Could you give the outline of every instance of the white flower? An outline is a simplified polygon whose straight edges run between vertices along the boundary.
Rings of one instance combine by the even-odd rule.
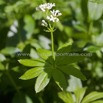
[[[55,3],[51,4],[53,3],[45,3],[45,8],[48,9],[53,9],[51,8],[55,6]]]
[[[57,10],[56,11],[54,10],[49,12],[53,13],[51,14],[56,17],[57,16],[61,16],[63,14],[59,12],[61,11]]]
[[[52,15],[49,16],[51,17],[47,16],[47,19],[54,22],[58,22],[60,20],[56,17],[52,17],[54,16]]]
[[[40,11],[40,8],[38,7],[36,7],[36,11]]]
[[[50,11],[52,15],[48,16],[47,15],[47,20],[54,22],[58,22],[59,20],[58,16],[61,16],[63,14],[59,12],[61,11],[57,10],[52,10],[54,11]],[[39,5],[39,7],[35,9],[38,10],[43,10],[41,11],[46,12],[48,10],[53,9],[51,8],[55,6],[55,3],[47,3]],[[49,25],[44,21],[46,20],[42,20],[42,24],[40,25],[47,27]]]
[[[53,14],[49,16],[51,17],[47,16],[47,19],[54,22],[58,22],[59,21],[59,17],[58,19],[57,17],[62,15],[63,14],[59,12],[61,11],[57,10],[55,11],[56,10],[51,11],[49,11]]]
[[[51,7],[54,7],[55,5],[55,3],[51,4],[53,3],[47,3],[39,5],[39,7],[35,9],[38,11],[41,10],[44,12],[46,11],[47,8],[48,10],[53,8]]]
[[[63,13],[58,13],[57,17],[58,16],[61,16],[62,14]]]
[[[48,25],[46,21],[44,20],[42,20],[42,24],[40,25],[47,27]]]

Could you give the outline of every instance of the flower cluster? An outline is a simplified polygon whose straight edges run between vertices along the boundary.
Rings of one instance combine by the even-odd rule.
[[[61,11],[57,10],[55,11],[54,9],[53,11],[49,11],[53,14],[49,16],[51,17],[47,16],[47,19],[54,22],[58,22],[59,20],[57,17],[62,15],[63,14],[59,12]]]
[[[63,15],[62,14],[62,12],[61,14],[59,10],[54,10],[52,11],[49,9],[53,9],[51,8],[55,6],[55,3],[44,3],[46,4],[41,4],[40,6],[36,8],[36,10],[40,10],[47,13],[47,10],[50,10],[51,15],[50,16],[46,15],[48,17],[46,18],[48,21],[57,22],[59,21],[58,15],[59,16]],[[47,27],[48,25],[46,21],[44,20],[42,20],[42,24],[40,25]]]
[[[49,18],[49,16],[47,16],[47,20],[53,21],[54,22],[58,22],[60,20],[56,17],[53,17],[51,14]]]
[[[47,27],[48,25],[46,21],[44,20],[42,20],[42,24],[40,25]]]
[[[48,8],[48,10],[51,9],[53,9],[51,8],[55,6],[55,3],[51,4],[53,3],[44,3],[46,4],[42,4],[37,8],[35,9],[38,10],[42,10],[44,13]]]
[[[54,9],[53,11],[49,11],[51,12],[53,16],[61,16],[62,14],[62,12],[61,14],[59,10],[57,10],[55,11]]]

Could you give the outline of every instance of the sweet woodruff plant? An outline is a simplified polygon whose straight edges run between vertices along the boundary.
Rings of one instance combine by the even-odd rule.
[[[58,10],[51,9],[54,7],[55,7],[55,3],[44,3],[46,4],[42,4],[37,8],[35,9],[38,11],[40,10],[45,13],[46,17],[46,20],[42,20],[42,24],[41,25],[47,28],[46,32],[50,32],[51,36],[51,49],[52,51],[47,50],[39,48],[38,47],[37,52],[42,59],[22,59],[18,61],[25,66],[31,67],[31,69],[27,70],[20,78],[20,79],[25,80],[31,79],[37,77],[35,85],[35,90],[36,92],[40,92],[42,90],[47,86],[50,81],[51,78],[53,77],[53,78],[56,83],[61,89],[61,90],[65,91],[67,86],[65,77],[63,73],[64,73],[75,76],[76,77],[82,80],[86,80],[86,77],[82,74],[80,70],[79,70],[75,67],[74,67],[73,63],[83,60],[85,57],[86,56],[77,55],[79,56],[71,55],[73,56],[65,55],[62,56],[58,55],[58,56],[54,54],[66,54],[70,52],[71,48],[71,43],[67,43],[61,46],[56,50],[58,51],[54,51],[53,33],[55,30],[55,23],[59,21],[59,18],[57,18],[63,14]]]

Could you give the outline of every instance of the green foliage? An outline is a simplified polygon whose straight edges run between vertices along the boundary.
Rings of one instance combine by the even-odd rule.
[[[85,91],[86,93],[86,88],[81,88],[77,87],[74,92],[76,100],[76,102],[77,103],[91,103],[91,102],[93,103],[97,103],[101,102],[99,103],[103,102],[103,101],[101,101],[97,100],[103,98],[103,92],[92,92],[86,96],[84,98]],[[59,92],[58,94],[61,99],[66,103],[74,103],[75,101],[75,100],[73,100],[72,94],[69,92]],[[92,102],[92,101],[93,101],[94,102]]]
[[[0,53],[0,62],[5,61],[5,59],[6,59],[4,55]]]
[[[33,18],[29,15],[25,15],[24,19],[25,27],[24,25],[24,30],[26,30],[26,31],[29,35],[32,34],[33,34],[35,27],[35,23]]]
[[[76,99],[76,103],[81,103],[82,100],[86,91],[86,88],[79,88],[77,87],[74,92]]]
[[[58,94],[61,99],[66,103],[74,103],[73,96],[72,98],[72,93],[68,92],[59,92]]]
[[[22,76],[19,78],[25,80],[34,78],[38,76],[43,70],[45,68],[41,67],[35,67],[37,68],[33,68],[29,70]]]
[[[42,72],[39,76],[36,81],[35,87],[36,93],[40,92],[43,88],[44,89],[49,82],[51,78],[52,74],[52,72],[53,71],[49,70],[49,72]],[[47,69],[52,69],[53,68],[49,68]]]
[[[103,4],[100,4],[88,2],[88,8],[89,18],[87,19],[92,20],[97,20],[102,16],[103,12]]]
[[[68,75],[72,75],[82,80],[86,80],[86,77],[80,72],[81,71],[76,68],[72,66],[59,66],[58,68],[65,73],[70,74]]]
[[[29,60],[31,59],[22,59],[24,60],[19,60],[20,63],[26,66],[31,66],[29,67],[38,66],[44,66],[45,65],[44,61],[43,61],[39,59]]]
[[[72,58],[68,56],[67,57],[65,56],[56,56],[54,61],[51,55],[50,57],[51,53],[52,52],[45,50],[41,49],[37,49],[37,51],[41,58],[42,58],[45,60],[37,59],[32,60],[28,59],[23,59],[19,60],[19,64],[20,63],[26,66],[38,66],[41,68],[36,68],[28,70],[25,74],[20,77],[20,79],[25,79],[25,80],[29,79],[34,78],[37,76],[38,76],[35,86],[35,88],[36,92],[40,92],[49,82],[51,77],[53,76],[54,80],[61,89],[62,90],[66,90],[66,82],[64,74],[62,72],[72,75],[80,79],[85,80],[86,80],[86,77],[77,69],[72,66],[69,66],[69,60],[73,61],[71,62],[70,63],[72,63],[77,62],[83,59],[84,59],[85,56],[81,57],[80,55],[79,57],[73,56],[73,58]],[[67,43],[68,44],[65,44],[59,47],[56,53],[67,53],[69,49],[70,52],[71,44]],[[70,58],[67,63],[67,64],[66,63],[66,62],[68,58]],[[63,65],[62,62],[62,61],[65,61]],[[67,59],[64,58],[66,57]],[[68,65],[66,66],[64,65]],[[44,67],[41,67],[42,66]],[[45,69],[42,69],[43,68]]]
[[[61,89],[62,90],[66,90],[66,82],[65,77],[62,72],[57,69],[55,70],[53,70],[53,76],[54,80]]]
[[[85,103],[93,101],[98,99],[103,98],[103,93],[93,92],[89,94],[83,99],[82,103]]]
[[[38,48],[40,49],[37,49],[37,51],[40,57],[44,59],[45,60],[47,60],[50,55],[51,57],[52,53],[53,52],[46,50],[42,49]]]
[[[96,3],[103,3],[103,0],[90,0],[91,2]]]
[[[72,93],[74,93],[77,103],[81,102],[85,99],[84,103],[87,99],[91,103],[102,103],[101,95],[102,95],[99,91],[103,91],[103,0],[0,0],[0,103],[60,103],[72,103],[76,102],[73,100]],[[58,9],[63,14],[60,18],[60,22],[56,23],[55,27],[56,29],[54,33],[54,46],[55,54],[58,54],[53,61],[51,49],[50,31],[44,32],[45,28],[41,27],[41,21],[46,18],[44,13],[40,11],[36,12],[36,7],[45,2],[55,3],[56,7],[53,9]],[[57,94],[62,90],[65,90],[69,92],[61,92],[63,93],[59,98]],[[84,94],[86,88],[82,88],[83,86],[87,86],[86,97]],[[76,87],[81,87],[79,88],[75,89]],[[91,96],[92,94],[92,98],[88,98]],[[81,54],[86,54],[82,56]],[[98,101],[97,97],[100,99]],[[36,93],[34,90],[35,87]],[[88,92],[90,95],[88,96]]]
[[[90,52],[95,52],[101,50],[101,47],[91,46],[87,46],[89,47],[85,47],[84,50]]]

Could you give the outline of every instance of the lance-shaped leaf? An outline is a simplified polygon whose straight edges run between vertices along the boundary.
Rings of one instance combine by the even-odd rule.
[[[70,53],[68,54],[66,55],[68,56],[64,55],[66,56],[62,56],[60,57],[64,59],[58,60],[60,61],[55,63],[58,65],[70,64],[81,61],[85,58],[87,57],[82,54],[76,53]]]
[[[32,67],[33,66],[44,66],[45,65],[45,61],[40,59],[22,59],[18,61],[20,62],[18,63],[21,63],[23,65]]]
[[[44,67],[36,67],[34,68],[33,68],[25,72],[25,73],[19,78],[25,80],[31,79],[36,77],[42,72],[43,72]]]
[[[55,59],[56,63],[57,64],[62,61],[64,60],[67,55],[67,53],[69,53],[71,49],[71,43],[67,43],[59,47],[56,53],[56,61]]]
[[[103,98],[103,93],[97,92],[93,92],[89,94],[83,99],[82,103],[89,103],[95,100]]]
[[[76,99],[76,103],[81,103],[81,99],[82,100],[84,95],[86,91],[86,86],[85,88],[81,88],[77,87],[74,92]]]
[[[99,101],[90,102],[93,103],[103,103],[103,100],[97,100]]]
[[[76,77],[82,80],[86,80],[86,77],[82,74],[80,70],[77,69],[72,66],[58,66],[59,69],[65,73]]]
[[[40,57],[44,59],[44,61],[45,59],[47,63],[48,61],[48,63],[53,65],[54,64],[54,60],[52,56],[52,52],[47,50],[41,49],[37,49],[37,51]]]
[[[52,68],[48,68],[47,72],[45,69],[44,72],[41,73],[38,77],[36,81],[35,88],[37,94],[39,92],[46,87],[50,80],[52,76]],[[49,71],[49,69],[50,69],[50,70]]]
[[[58,94],[59,98],[60,98],[66,103],[74,103],[74,101],[71,93],[69,92],[59,92]]]
[[[52,55],[52,52],[50,51],[39,48],[38,47],[37,51],[40,57],[44,59],[45,60],[50,56]]]
[[[66,90],[66,82],[64,74],[59,70],[58,69],[54,69],[53,72],[53,76],[54,80],[56,83],[61,89],[62,90]]]
[[[102,47],[93,46],[89,46],[83,49],[85,50],[83,51],[94,52],[101,50]]]

